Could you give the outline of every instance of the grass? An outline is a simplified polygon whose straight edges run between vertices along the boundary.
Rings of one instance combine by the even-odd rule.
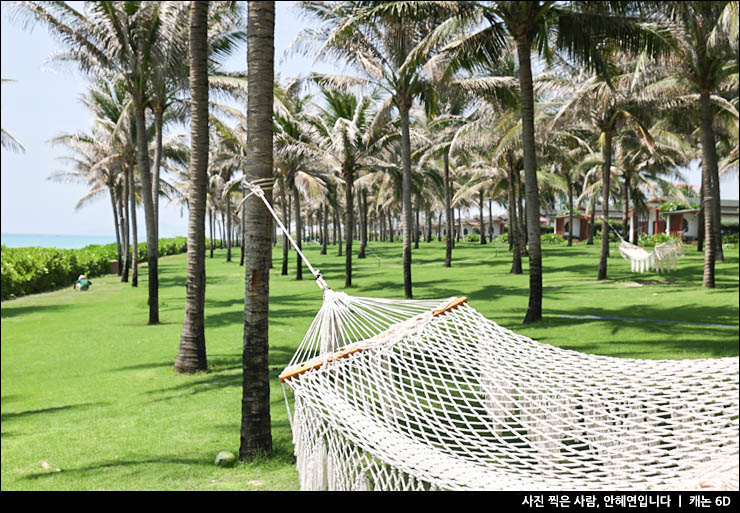
[[[160,326],[147,326],[147,267],[142,268],[137,290],[111,276],[96,278],[89,293],[76,293],[69,289],[2,302],[2,469],[1,490],[297,490],[298,484],[285,401],[277,376],[288,362],[320,305],[322,295],[312,279],[297,280],[279,275],[281,249],[277,246],[271,279],[270,348],[274,457],[223,469],[212,464],[219,450],[238,452],[241,408],[241,366],[244,278],[239,262],[225,263],[225,250],[208,260],[206,317],[209,372],[185,377],[172,371],[184,314],[185,254],[160,259]],[[648,358],[709,358],[738,355],[738,250],[726,250],[726,261],[717,265],[717,288],[701,289],[703,257],[691,247],[679,262],[679,271],[668,275],[632,273],[615,249],[609,261],[609,280],[597,281],[598,246],[544,246],[544,319],[532,325],[521,325],[528,303],[527,261],[522,276],[509,275],[510,255],[505,248],[462,243],[453,251],[453,268],[443,268],[443,243],[433,242],[413,252],[414,295],[418,298],[440,298],[465,294],[474,308],[503,326],[540,341],[573,350],[619,357]],[[402,291],[401,244],[371,244],[367,260],[355,260],[351,294],[400,298]],[[333,288],[342,289],[344,260],[332,246],[327,256],[320,256],[317,245],[309,245],[305,253]],[[730,328],[664,323],[563,318],[570,314],[711,323],[735,326]],[[295,254],[291,252],[290,270],[294,273]]]

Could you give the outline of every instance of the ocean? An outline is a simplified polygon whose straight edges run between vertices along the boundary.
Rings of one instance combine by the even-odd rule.
[[[92,244],[103,245],[116,242],[115,236],[67,235],[37,234],[11,234],[1,233],[0,240],[2,244],[9,248],[30,247],[36,246],[43,247],[53,247],[61,249],[77,249],[85,247]]]

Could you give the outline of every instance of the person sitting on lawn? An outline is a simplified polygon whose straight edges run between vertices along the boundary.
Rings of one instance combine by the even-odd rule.
[[[78,280],[74,282],[73,286],[76,290],[81,291],[87,291],[92,283],[84,274],[83,274],[79,276]]]

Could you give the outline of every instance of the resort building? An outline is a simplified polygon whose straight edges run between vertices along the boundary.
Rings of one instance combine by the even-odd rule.
[[[575,209],[573,217],[573,225],[572,230],[574,240],[586,240],[589,236],[591,214],[587,213],[585,207],[580,206]],[[551,223],[554,222],[554,233],[561,235],[564,238],[568,238],[571,231],[569,223],[570,216],[565,212],[553,216]],[[622,216],[621,211],[617,211],[610,209],[609,216],[609,220],[613,228],[620,229]],[[603,214],[602,209],[597,207],[594,212],[596,221],[600,221]]]
[[[666,212],[665,207],[661,210],[661,206],[671,201],[663,198],[654,198],[635,214],[635,207],[630,208],[628,229],[631,240],[634,233],[637,237],[641,234],[653,235],[661,233],[677,237],[684,241],[688,242],[696,240],[699,234],[699,208],[693,205],[688,208],[680,208]],[[573,239],[583,240],[589,237],[590,215],[583,206],[576,208],[573,217]],[[721,200],[721,221],[723,223],[739,223],[739,200]],[[555,233],[567,238],[570,231],[568,212],[553,216]],[[609,220],[613,228],[621,230],[623,213],[619,207],[610,208]],[[601,209],[597,208],[594,213],[597,220],[603,215]]]
[[[673,236],[679,237],[684,241],[689,241],[696,240],[699,235],[699,223],[700,221],[698,208],[689,208],[662,213],[662,216],[666,218],[666,233]],[[740,222],[740,201],[736,200],[720,200],[721,223],[736,223]]]

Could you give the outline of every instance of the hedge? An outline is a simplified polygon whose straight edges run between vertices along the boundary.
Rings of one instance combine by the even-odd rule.
[[[92,277],[110,273],[110,262],[117,259],[116,243],[105,245],[91,245],[81,249],[63,249],[38,247],[8,248],[3,245],[1,249],[0,298],[3,300],[35,293],[44,292],[63,287],[71,287],[73,282],[82,274]],[[159,240],[159,255],[164,256],[187,252],[187,239],[182,237]],[[140,263],[146,261],[146,243],[140,243],[137,248]]]

